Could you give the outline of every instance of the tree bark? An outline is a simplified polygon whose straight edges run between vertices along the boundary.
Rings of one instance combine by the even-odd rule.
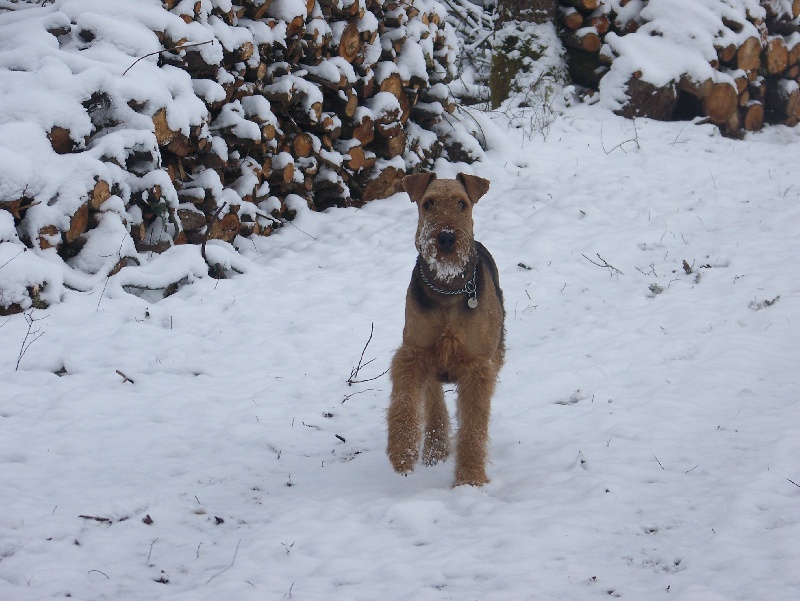
[[[512,21],[517,21],[537,23],[545,23],[554,22],[557,16],[558,0],[498,0],[497,7],[497,15],[496,30],[507,22]],[[594,8],[597,8],[596,1]]]
[[[495,24],[496,33],[514,22],[520,22],[541,24],[552,23],[555,28],[558,12],[558,0],[498,0],[497,9],[497,20]],[[515,77],[522,68],[524,57],[513,51],[519,49],[504,47],[520,41],[512,36],[507,36],[502,47],[496,47],[493,52],[491,72],[489,84],[492,108],[497,108],[510,94]]]

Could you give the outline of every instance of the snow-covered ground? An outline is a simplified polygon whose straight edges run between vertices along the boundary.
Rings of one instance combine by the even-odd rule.
[[[490,147],[486,160],[467,168],[493,182],[476,209],[476,232],[498,260],[507,307],[507,360],[493,404],[488,486],[452,488],[452,461],[398,477],[385,457],[385,412],[390,388],[387,376],[348,387],[347,382],[375,325],[357,380],[377,377],[386,369],[401,336],[404,294],[414,259],[415,208],[403,193],[358,209],[300,213],[295,223],[269,238],[243,242],[241,258],[220,243],[208,249],[244,273],[222,281],[199,276],[160,302],[126,294],[121,287],[136,269],[162,279],[169,266],[198,263],[198,247],[177,248],[142,268],[128,268],[91,293],[68,291],[60,304],[32,312],[35,341],[23,352],[28,324],[22,314],[0,320],[0,599],[168,600],[581,600],[593,598],[793,601],[800,598],[800,391],[797,342],[800,331],[800,172],[797,168],[800,130],[774,126],[741,142],[721,138],[712,125],[623,121],[597,107],[581,106],[555,121],[546,140],[506,129],[501,118],[479,117]],[[460,167],[441,164],[439,176],[453,176]]]

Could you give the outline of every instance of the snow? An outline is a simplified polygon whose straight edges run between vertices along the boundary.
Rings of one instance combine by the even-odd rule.
[[[299,17],[306,18],[308,14],[306,3],[304,0],[273,0],[268,10],[268,15],[287,22],[291,22],[294,18]]]
[[[731,44],[741,45],[748,37],[760,37],[760,32],[747,17],[754,19],[764,17],[764,10],[757,0],[722,1],[718,0],[650,0],[641,10],[641,19],[646,22],[634,33],[622,36],[612,32],[605,36],[604,54],[615,56],[608,73],[600,80],[599,88],[602,105],[612,110],[619,110],[626,103],[625,88],[633,73],[641,73],[641,78],[657,87],[664,87],[685,78],[697,82],[712,81],[734,83],[731,77],[712,68],[710,63],[717,59],[716,47],[724,47]],[[736,33],[726,25],[726,21],[740,25],[742,30]],[[629,4],[624,11],[633,8]]]
[[[348,83],[353,83],[357,81],[357,76],[351,64],[341,57],[336,56],[328,59],[316,66],[310,65],[304,65],[303,69],[319,78],[321,78],[333,83],[338,84],[343,77]]]
[[[60,302],[63,292],[63,274],[56,264],[19,245],[8,242],[11,237],[7,225],[7,220],[4,216],[0,225],[0,273],[0,305],[5,306],[16,305],[25,310],[30,309],[33,303],[28,292],[29,288],[36,288],[38,297],[48,304]]]
[[[402,109],[396,96],[389,92],[379,92],[366,101],[366,106],[372,113],[375,119],[379,119],[391,114],[400,115]]]
[[[241,102],[237,100],[224,105],[221,110],[219,115],[211,125],[212,131],[225,129],[230,131],[233,135],[239,138],[260,141],[261,137],[261,131],[258,124],[245,118],[245,110],[242,106]]]
[[[397,58],[397,65],[399,73],[403,81],[408,81],[414,78],[418,78],[427,84],[428,78],[425,57],[421,46],[417,41],[407,40],[403,45],[402,49]]]
[[[474,209],[476,233],[498,260],[506,303],[508,356],[493,404],[488,486],[452,489],[452,461],[402,477],[393,474],[385,453],[389,361],[402,336],[404,294],[415,259],[416,208],[404,193],[356,208],[311,213],[304,198],[291,194],[282,201],[297,217],[269,237],[173,246],[162,254],[137,252],[127,226],[142,223],[142,208],[124,208],[132,195],[161,187],[165,206],[186,208],[163,170],[140,176],[122,169],[133,154],[159,156],[151,117],[163,108],[174,132],[201,127],[219,157],[230,156],[223,132],[259,140],[261,122],[275,123],[268,100],[257,96],[228,104],[212,125],[203,101],[223,101],[222,81],[198,80],[145,54],[162,49],[154,30],[187,43],[217,42],[192,48],[212,63],[245,41],[285,43],[286,26],[241,20],[237,29],[210,15],[211,7],[230,8],[230,0],[202,0],[200,22],[187,23],[152,0],[57,0],[33,9],[0,0],[0,199],[31,203],[18,236],[10,211],[0,210],[0,306],[17,305],[26,312],[0,318],[0,600],[74,599],[96,600],[430,599],[549,600],[608,598],[748,601],[800,599],[800,502],[798,386],[800,179],[795,160],[800,131],[778,126],[733,142],[711,125],[624,120],[613,115],[615,97],[634,70],[655,83],[710,76],[714,43],[733,42],[721,18],[743,21],[742,36],[754,34],[742,11],[762,11],[758,1],[634,0],[617,12],[642,13],[647,22],[636,34],[605,38],[618,54],[596,105],[571,107],[544,120],[518,98],[502,115],[460,110],[429,131],[408,123],[408,144],[430,148],[437,137],[456,142],[477,164],[437,162],[440,179],[468,171],[491,180],[491,189]],[[213,198],[264,224],[281,202],[264,182],[257,189],[258,206],[240,199],[258,186],[253,164],[245,160],[227,188],[213,169],[197,172],[180,197]],[[100,177],[114,190],[93,218],[81,252],[64,263],[53,249],[25,248],[46,224],[64,228]],[[365,52],[378,84],[394,73],[423,78],[436,29],[412,18],[399,62],[380,61],[381,35]],[[111,99],[103,117],[119,124],[84,142],[95,126],[82,105],[99,89]],[[269,91],[301,92],[307,109],[321,98],[318,88],[294,74],[279,78]],[[355,121],[400,111],[396,97],[380,92],[356,111]],[[53,124],[69,128],[83,152],[57,156],[46,136]],[[351,65],[335,57],[314,72],[333,81],[357,79]],[[269,14],[290,18],[308,12],[304,0],[274,0]],[[552,54],[531,67],[530,82],[559,66],[560,44],[551,44]],[[410,152],[377,165],[405,169],[421,159]],[[422,13],[446,15],[442,3],[413,0]],[[337,172],[322,166],[316,180],[346,185]],[[455,32],[448,25],[440,53],[456,53]],[[156,220],[148,241],[181,224]],[[275,171],[295,161],[284,151],[272,159]],[[374,17],[366,12],[358,31],[375,31]],[[221,266],[227,279],[209,278],[208,263]],[[84,27],[96,36],[89,46],[77,34]],[[70,25],[58,43],[48,29]],[[319,149],[335,165],[343,156]],[[430,93],[450,97],[443,83]],[[337,40],[346,23],[330,26]]]
[[[58,264],[10,242],[0,243],[0,278],[23,268],[33,284],[47,278],[63,302],[30,311],[32,338],[24,314],[0,318],[0,597],[7,599],[331,599],[566,599],[795,600],[800,594],[800,552],[797,340],[800,302],[795,266],[800,240],[800,176],[787,157],[800,143],[798,130],[774,126],[741,142],[725,139],[710,125],[621,120],[598,105],[574,107],[553,122],[546,140],[506,126],[506,117],[473,113],[490,147],[473,171],[493,183],[474,210],[476,234],[497,259],[506,300],[508,355],[493,405],[488,486],[452,488],[452,461],[398,477],[385,457],[386,368],[402,334],[404,292],[415,260],[416,208],[403,193],[359,208],[310,213],[301,198],[289,198],[297,219],[268,238],[208,243],[205,254],[231,277],[212,280],[197,246],[175,247],[79,292],[64,286]],[[374,326],[358,379],[373,381],[346,385]],[[450,177],[471,167],[438,162],[439,177]]]

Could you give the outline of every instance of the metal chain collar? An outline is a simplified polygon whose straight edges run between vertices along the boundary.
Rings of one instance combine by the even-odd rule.
[[[463,288],[456,290],[443,290],[433,285],[427,278],[425,274],[420,261],[418,260],[419,271],[422,279],[427,286],[436,293],[447,295],[457,295],[465,293],[469,295],[468,304],[469,308],[474,308],[478,307],[476,278],[477,272],[477,262],[471,279],[465,283]]]

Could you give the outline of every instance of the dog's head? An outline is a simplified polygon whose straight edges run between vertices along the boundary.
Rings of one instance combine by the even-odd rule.
[[[490,184],[488,180],[476,176],[459,173],[455,179],[437,179],[435,173],[421,173],[407,176],[402,181],[404,189],[418,206],[419,218],[416,240],[417,249],[437,279],[443,282],[450,282],[463,273],[474,251],[472,207],[487,192]]]

